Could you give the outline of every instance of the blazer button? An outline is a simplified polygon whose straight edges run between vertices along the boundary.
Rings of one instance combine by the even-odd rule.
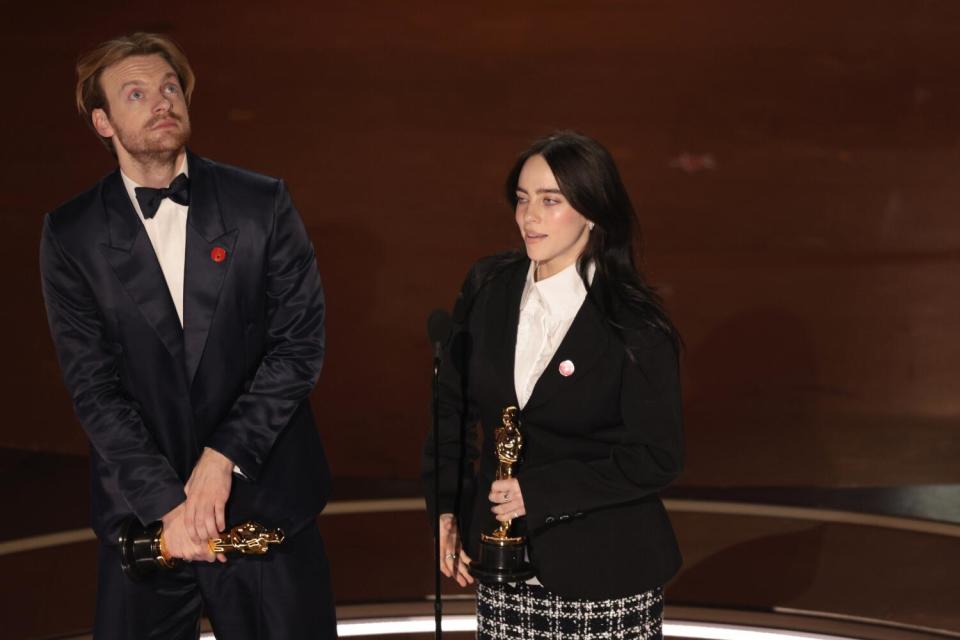
[[[582,512],[576,512],[574,515],[575,518],[580,518],[584,517],[584,513]]]
[[[559,516],[560,521],[565,521],[570,519],[570,515],[566,514],[564,514]]]
[[[550,515],[547,515],[545,519],[545,523],[548,524],[552,524],[555,520],[554,516]]]

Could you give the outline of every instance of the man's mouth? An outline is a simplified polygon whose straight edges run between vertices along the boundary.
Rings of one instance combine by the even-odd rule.
[[[149,129],[153,130],[174,127],[179,125],[179,119],[174,116],[167,116],[160,119],[148,126]]]

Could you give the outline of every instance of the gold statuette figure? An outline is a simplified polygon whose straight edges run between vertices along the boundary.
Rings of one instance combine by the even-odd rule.
[[[481,541],[478,561],[470,565],[470,572],[483,582],[490,583],[515,582],[525,580],[534,575],[534,570],[525,559],[525,538],[521,536],[511,536],[509,532],[512,525],[512,519],[503,522],[490,534],[481,533]],[[518,409],[512,405],[504,409],[502,416],[502,425],[495,429],[495,448],[498,458],[496,480],[508,479],[514,477],[514,467],[520,461],[523,439],[519,429]]]
[[[178,560],[168,554],[164,540],[162,524],[158,522],[143,528],[134,517],[124,524],[120,535],[121,565],[124,572],[133,579],[138,580],[145,578],[160,569],[169,569],[177,566]],[[245,555],[262,555],[267,553],[271,544],[281,544],[285,538],[281,529],[270,530],[257,522],[246,522],[233,527],[219,537],[208,540],[208,547],[212,553],[239,553]]]
[[[262,555],[267,553],[270,544],[281,544],[284,539],[284,534],[280,529],[268,530],[264,526],[254,522],[248,522],[236,526],[229,530],[226,535],[220,538],[209,539],[208,543],[211,553],[223,553],[236,552],[246,555]]]

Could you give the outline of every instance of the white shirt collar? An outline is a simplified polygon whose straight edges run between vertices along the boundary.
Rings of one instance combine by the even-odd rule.
[[[527,275],[520,307],[522,311],[532,296],[536,295],[549,315],[561,318],[566,318],[575,316],[585,299],[587,292],[575,262],[557,273],[545,279],[538,281],[534,281],[534,276],[537,266],[535,262],[531,262]],[[595,273],[595,265],[591,262],[588,266],[588,278],[591,283]]]
[[[121,177],[129,197],[137,213],[141,220],[145,220],[142,213],[139,203],[136,197],[135,189],[144,186],[137,183],[120,169]],[[175,174],[174,178],[181,173],[189,177],[187,155],[185,154],[179,171]]]

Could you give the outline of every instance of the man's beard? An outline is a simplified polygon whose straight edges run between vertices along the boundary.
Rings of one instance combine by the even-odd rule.
[[[150,164],[167,163],[176,157],[188,142],[191,132],[189,120],[177,114],[167,113],[152,118],[139,130],[135,132],[124,130],[114,124],[114,131],[120,144],[134,159],[143,164]],[[151,130],[158,122],[168,118],[177,121],[181,126],[175,131],[168,130],[162,131],[163,135],[155,135]]]

